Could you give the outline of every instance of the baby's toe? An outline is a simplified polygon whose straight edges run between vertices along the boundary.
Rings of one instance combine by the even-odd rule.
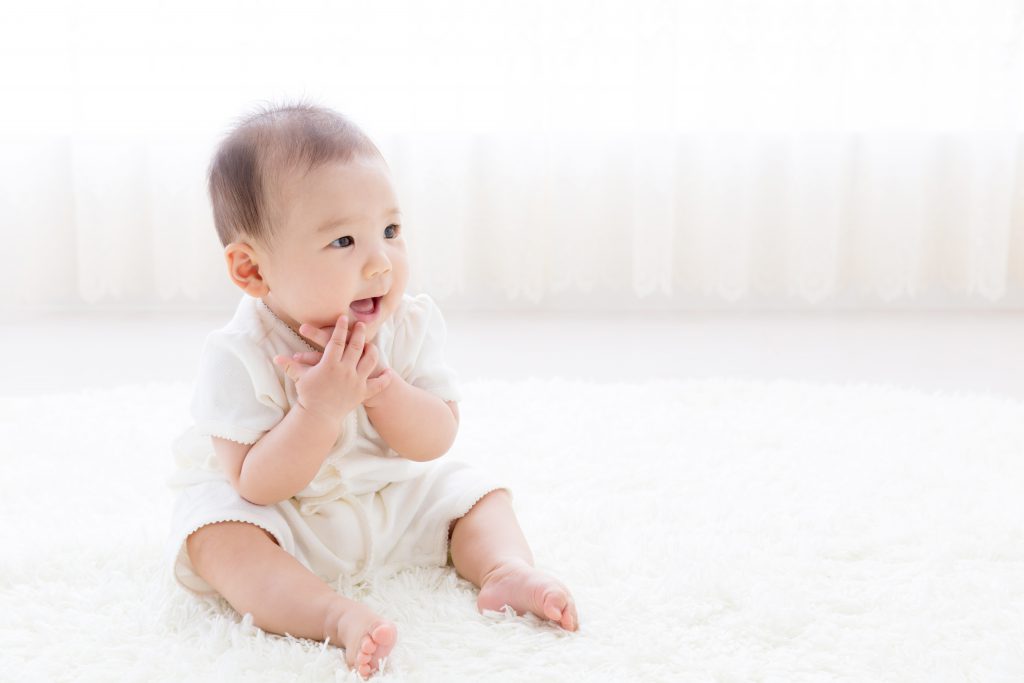
[[[576,629],[576,611],[574,603],[568,593],[560,589],[551,592],[546,596],[544,610],[549,619],[556,622],[563,628],[571,631]]]
[[[554,595],[550,595],[546,598],[544,611],[546,616],[551,620],[558,621],[562,618],[563,612],[566,602],[565,598],[556,594]]]
[[[563,617],[559,624],[568,631],[575,631],[578,626],[578,617],[574,603],[570,602],[566,609],[563,612]]]
[[[372,652],[376,649],[375,645],[369,635],[363,637],[360,641],[358,648],[353,650],[350,664],[353,666],[358,666],[369,662],[371,657]],[[369,644],[370,649],[366,649]]]
[[[352,666],[364,679],[377,671],[381,660],[389,654],[397,639],[397,629],[392,623],[377,624],[361,641]]]
[[[387,647],[392,645],[396,642],[397,636],[397,629],[392,623],[385,623],[377,626],[370,634],[376,645]]]

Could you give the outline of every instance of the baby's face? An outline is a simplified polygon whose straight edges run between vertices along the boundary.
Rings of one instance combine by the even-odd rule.
[[[396,195],[388,169],[380,159],[354,159],[348,163],[333,162],[316,168],[303,177],[293,174],[279,191],[282,204],[280,234],[273,250],[262,254],[260,271],[270,290],[263,298],[270,309],[297,332],[302,323],[323,327],[334,326],[341,314],[347,315],[350,330],[359,319],[366,325],[367,340],[374,339],[382,322],[392,315],[401,301],[408,279],[408,261]],[[373,313],[358,313],[352,303],[369,298],[375,299]]]

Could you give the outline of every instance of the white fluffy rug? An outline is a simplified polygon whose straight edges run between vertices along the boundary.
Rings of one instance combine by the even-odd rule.
[[[622,384],[529,380],[465,383],[461,433],[450,456],[492,468],[511,482],[520,519],[540,566],[559,574],[577,598],[582,629],[570,635],[533,617],[475,610],[475,588],[448,569],[425,568],[376,576],[362,585],[337,584],[344,593],[366,601],[399,625],[399,642],[378,681],[901,681],[1024,681],[1024,404],[976,395],[925,394],[891,387],[709,381]],[[342,651],[316,642],[263,634],[219,600],[206,604],[173,585],[159,559],[172,501],[162,482],[170,466],[169,441],[188,421],[189,384],[142,385],[26,399],[0,399],[0,553],[0,679],[20,681],[311,681],[358,680],[344,668]]]

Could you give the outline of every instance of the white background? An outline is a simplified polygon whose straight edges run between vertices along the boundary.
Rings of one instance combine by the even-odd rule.
[[[3,4],[0,28],[0,292],[0,311],[230,311],[239,294],[226,279],[203,184],[212,149],[234,120],[261,102],[306,98],[347,113],[375,139],[395,173],[412,257],[412,290],[430,291],[448,311],[519,311],[937,309],[1020,309],[1024,303],[1024,4],[1018,0],[658,2],[309,2],[43,2]]]
[[[413,263],[411,290],[428,291],[440,302],[449,325],[449,361],[465,380],[561,376],[613,381],[698,377],[787,378],[848,382],[890,382],[932,390],[997,392],[1024,398],[1024,211],[1021,133],[1024,2],[1006,0],[934,2],[645,2],[233,3],[7,3],[0,6],[0,373],[4,393],[21,394],[193,377],[203,336],[228,320],[240,294],[226,279],[203,184],[215,143],[236,118],[262,102],[308,98],[349,114],[376,140],[396,175]]]

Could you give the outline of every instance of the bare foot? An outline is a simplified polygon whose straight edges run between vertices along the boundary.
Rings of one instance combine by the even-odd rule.
[[[337,606],[343,611],[336,622],[335,635],[331,637],[331,642],[344,648],[346,660],[349,666],[364,678],[379,670],[381,660],[391,652],[397,640],[397,628],[394,623],[380,617],[367,606],[342,597]]]
[[[564,630],[575,631],[578,627],[578,618],[574,600],[566,587],[554,577],[520,560],[515,560],[500,565],[483,578],[478,599],[478,609],[500,611],[506,603],[520,615],[528,611],[542,618],[557,622]]]

